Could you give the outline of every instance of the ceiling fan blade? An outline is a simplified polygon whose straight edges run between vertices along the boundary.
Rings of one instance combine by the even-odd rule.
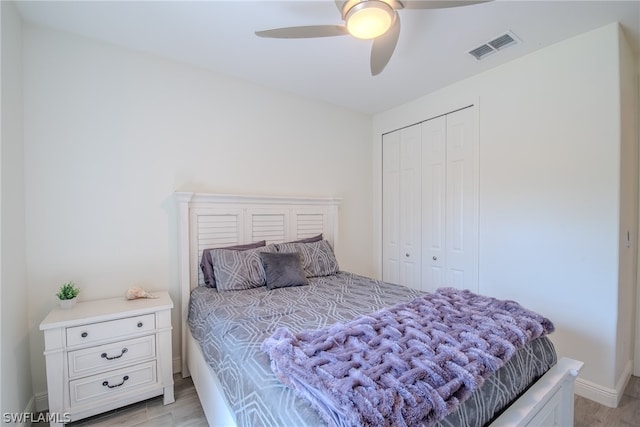
[[[404,9],[435,9],[457,7],[468,6],[476,4],[484,3],[494,1],[492,0],[466,1],[462,1],[455,0],[449,1],[413,0],[401,0]]]
[[[376,76],[383,71],[392,56],[398,41],[401,27],[399,16],[396,11],[393,24],[387,32],[373,40],[370,63],[371,71],[372,76]]]
[[[255,32],[256,36],[267,38],[281,38],[285,39],[296,38],[310,38],[329,37],[347,35],[348,33],[346,26],[342,25],[316,25],[312,26],[289,27],[265,30]]]

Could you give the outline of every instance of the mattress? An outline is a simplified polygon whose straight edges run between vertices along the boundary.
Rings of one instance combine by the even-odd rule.
[[[277,328],[284,326],[295,332],[307,329],[315,329],[350,320],[360,314],[369,313],[402,302],[407,302],[421,295],[420,291],[371,279],[350,273],[342,272],[335,275],[310,279],[310,286],[305,286],[268,290],[264,287],[241,291],[221,292],[205,287],[198,287],[192,291],[189,309],[189,325],[193,336],[200,343],[206,360],[218,377],[231,410],[235,415],[238,426],[317,426],[327,424],[308,402],[278,380],[271,370],[269,357],[259,349],[261,345]],[[433,425],[440,426],[479,426],[487,424],[550,368],[556,363],[556,354],[551,343],[546,337],[541,337],[519,351],[460,406],[458,410]]]

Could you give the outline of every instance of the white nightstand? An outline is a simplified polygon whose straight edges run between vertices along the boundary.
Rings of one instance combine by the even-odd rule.
[[[44,330],[49,409],[49,414],[55,414],[66,421],[74,421],[162,394],[164,405],[174,402],[172,367],[171,319],[170,312],[174,305],[167,292],[151,292],[160,298],[127,300],[123,297],[119,298],[79,302],[71,309],[54,308],[40,324],[40,330]],[[61,424],[51,423],[52,427]]]

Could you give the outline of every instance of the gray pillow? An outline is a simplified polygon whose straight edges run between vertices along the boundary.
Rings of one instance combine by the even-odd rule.
[[[266,285],[269,290],[280,288],[308,285],[308,280],[302,267],[301,261],[299,253],[271,253],[263,252],[259,254],[266,276]]]
[[[287,243],[311,243],[323,240],[323,235],[322,233],[318,234],[318,235],[293,241]]]
[[[249,289],[264,286],[266,281],[265,272],[259,254],[262,252],[275,252],[275,246],[273,245],[242,251],[219,249],[210,250],[213,263],[216,286],[218,291],[232,291]]]
[[[203,273],[204,282],[206,287],[216,288],[216,285],[212,260],[210,252],[214,249],[205,249],[202,254],[200,266]],[[266,246],[266,241],[264,240],[253,243],[217,248],[218,249],[225,249],[242,251]]]
[[[300,252],[302,264],[306,277],[316,277],[332,275],[339,271],[339,267],[333,251],[329,243],[325,240],[309,243],[291,243],[275,244],[276,248],[279,253],[289,253]]]

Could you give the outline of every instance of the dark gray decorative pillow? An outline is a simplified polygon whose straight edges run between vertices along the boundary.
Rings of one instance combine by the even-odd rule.
[[[323,235],[322,233],[318,234],[318,235],[293,241],[291,242],[286,242],[289,243],[311,243],[323,240]]]
[[[214,272],[213,268],[213,264],[210,252],[214,249],[204,249],[202,255],[201,260],[200,267],[203,273],[203,277],[205,286],[215,288],[216,286]],[[225,249],[242,251],[266,246],[266,242],[267,241],[264,240],[253,243],[239,245],[235,245],[226,247],[218,248],[216,249]]]
[[[266,277],[266,285],[269,290],[280,288],[308,285],[308,280],[302,267],[301,261],[299,253],[271,253],[263,252],[259,254],[265,271]]]
[[[275,245],[268,245],[264,247],[242,251],[219,249],[214,249],[210,251],[214,268],[214,273],[216,285],[218,291],[232,291],[249,289],[265,285],[266,279],[265,272],[259,254],[262,252],[275,252]]]
[[[283,253],[288,253],[299,252],[301,256],[302,264],[306,277],[316,277],[332,275],[339,271],[339,267],[333,251],[329,243],[325,240],[309,243],[284,243],[275,245],[278,252]]]

